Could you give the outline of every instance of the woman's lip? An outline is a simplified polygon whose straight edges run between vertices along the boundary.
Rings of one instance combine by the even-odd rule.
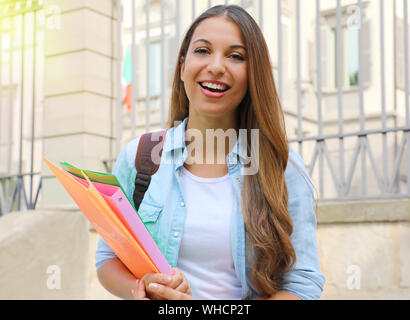
[[[229,89],[223,92],[213,92],[204,88],[199,84],[198,84],[203,94],[208,97],[213,98],[220,98],[224,96],[229,90]]]

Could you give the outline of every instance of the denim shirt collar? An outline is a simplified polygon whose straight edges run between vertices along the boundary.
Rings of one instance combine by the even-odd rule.
[[[188,120],[188,116],[176,126],[169,129],[163,146],[163,152],[166,154],[174,151],[174,155],[181,155],[179,162],[177,159],[177,167],[182,166],[186,159],[187,153],[186,148],[185,137],[185,133]],[[231,152],[229,153],[228,158],[232,163],[238,163],[238,159],[241,164],[247,163],[248,160],[247,153],[246,139],[244,139],[243,135],[240,133]]]

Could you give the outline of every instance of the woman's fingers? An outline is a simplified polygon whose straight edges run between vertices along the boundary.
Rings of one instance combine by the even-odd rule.
[[[168,287],[175,289],[177,288],[184,282],[185,278],[181,271],[179,269],[175,268],[173,268],[174,272],[174,275],[173,275],[171,280],[169,284],[168,282]],[[156,283],[158,282],[152,281]]]
[[[135,300],[149,300],[147,297],[145,289],[145,285],[144,280],[138,280],[137,278],[136,283],[136,288],[131,290],[132,292],[132,294]]]
[[[147,273],[142,278],[147,285],[152,282],[157,283],[158,283],[169,286],[173,280],[173,276],[167,275],[168,274],[156,273]]]
[[[150,283],[149,286],[149,290],[153,292],[157,295],[162,297],[163,299],[170,300],[193,300],[193,297],[190,295],[176,290],[169,287],[164,286],[160,284],[154,283]]]
[[[177,288],[174,289],[181,292],[183,292],[181,293],[191,294],[190,287],[187,281],[183,281]]]

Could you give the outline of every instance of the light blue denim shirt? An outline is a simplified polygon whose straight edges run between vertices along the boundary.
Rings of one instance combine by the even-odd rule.
[[[167,260],[172,267],[177,267],[178,255],[182,237],[186,213],[181,176],[181,169],[187,157],[187,150],[185,142],[185,131],[188,118],[185,118],[180,124],[168,130],[164,142],[160,166],[157,172],[151,177],[151,181],[138,211],[141,218]],[[282,290],[292,293],[303,299],[319,299],[324,286],[325,278],[320,272],[316,234],[316,216],[314,210],[314,193],[302,160],[298,154],[290,150],[288,163],[285,174],[288,191],[288,207],[293,223],[294,229],[291,238],[296,254],[296,262],[293,269],[285,275],[282,286]],[[253,252],[248,243],[243,219],[241,211],[240,196],[243,183],[243,165],[249,160],[246,155],[246,147],[240,135],[233,149],[227,157],[229,176],[235,191],[235,199],[231,214],[231,222],[230,226],[232,253],[235,269],[242,286],[242,299],[252,299],[260,297],[251,282],[251,270],[253,258]],[[131,200],[133,196],[135,179],[137,173],[135,167],[135,158],[139,140],[139,136],[127,144],[120,153],[114,167],[113,171]],[[95,256],[97,270],[103,262],[116,256],[100,236]]]

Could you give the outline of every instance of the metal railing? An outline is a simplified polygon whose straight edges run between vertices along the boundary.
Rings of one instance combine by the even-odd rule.
[[[44,16],[42,1],[21,2],[9,1],[1,1],[0,6],[0,79],[0,126],[9,130],[0,130],[0,143],[2,158],[7,163],[0,163],[0,215],[16,210],[21,210],[23,206],[30,211],[36,207],[42,184],[40,172],[35,172],[34,164],[35,150],[35,129],[38,122],[36,118],[36,108],[41,98],[38,94],[38,69],[39,60],[44,58],[37,54],[39,44],[43,45],[38,39],[38,31],[39,19]],[[3,84],[3,74],[7,74],[7,82]],[[18,126],[18,133],[13,131],[13,126]],[[29,138],[25,128],[30,127]],[[7,40],[7,48],[2,47]],[[7,131],[7,136],[1,135]],[[23,163],[30,164],[23,167]],[[27,95],[31,98],[28,102]],[[17,154],[17,159],[12,158]],[[6,64],[4,59],[8,59]],[[7,104],[3,102],[7,99]]]
[[[409,84],[408,15],[407,0],[402,1],[404,26],[403,39],[397,39],[404,42],[403,48],[405,81],[404,102],[403,108],[405,112],[404,126],[387,127],[385,61],[385,47],[384,10],[385,4],[384,0],[379,0],[380,46],[381,57],[380,62],[380,85],[381,89],[380,98],[382,128],[375,130],[366,130],[366,118],[364,110],[363,62],[363,38],[367,35],[363,35],[363,4],[361,0],[356,1],[360,16],[358,23],[358,53],[359,57],[358,72],[359,121],[361,130],[354,132],[345,132],[343,126],[343,98],[342,89],[341,24],[342,16],[341,1],[337,0],[336,16],[337,20],[336,26],[337,32],[336,39],[337,47],[336,51],[337,61],[337,99],[338,121],[338,134],[326,135],[322,133],[322,93],[320,53],[321,47],[320,19],[321,15],[320,8],[320,1],[316,0],[316,40],[317,63],[318,131],[317,136],[302,139],[301,102],[298,94],[298,138],[290,140],[291,143],[297,143],[301,154],[303,142],[311,140],[316,142],[312,157],[308,163],[310,175],[318,163],[319,175],[319,199],[323,201],[376,199],[387,198],[410,198],[410,130],[409,107]],[[387,137],[389,133],[401,133],[401,141],[393,156],[393,169],[389,171],[387,158],[388,154]],[[331,179],[337,191],[336,197],[324,198],[324,158],[327,162]],[[369,135],[382,135],[382,165],[380,169],[376,162],[372,148],[377,147],[369,143]],[[344,147],[344,140],[349,137],[357,137],[356,141],[348,170],[345,170]],[[361,169],[360,190],[359,194],[350,195],[350,190],[353,176],[360,155]],[[407,187],[402,193],[398,184],[400,164],[407,144],[407,150],[405,160],[407,169],[406,180]],[[333,139],[337,139],[339,146],[339,167],[337,171],[329,154],[328,144]],[[367,191],[367,178],[369,169],[375,174],[379,193],[370,196]],[[296,9],[299,15],[300,0],[298,0]],[[300,69],[300,58],[298,53],[297,65]],[[367,164],[366,155],[370,161],[370,165]],[[298,84],[300,84],[300,75],[298,75]],[[300,34],[300,26],[298,26],[298,34]]]
[[[394,87],[394,97],[386,96],[385,51],[385,0],[364,1],[360,0],[343,6],[339,0],[334,8],[329,8],[325,2],[318,0],[311,0],[308,5],[313,8],[315,59],[316,68],[314,78],[307,82],[302,76],[303,35],[301,29],[311,29],[311,24],[302,26],[301,13],[302,0],[295,0],[295,20],[285,14],[290,8],[287,3],[279,0],[275,4],[276,27],[269,29],[263,19],[268,3],[261,0],[251,1],[207,1],[208,6],[226,3],[242,5],[252,12],[265,35],[276,35],[277,52],[270,52],[275,57],[273,68],[279,95],[287,118],[293,113],[288,110],[294,110],[293,117],[297,124],[296,135],[289,138],[289,142],[303,157],[318,191],[318,198],[322,201],[355,200],[410,197],[410,160],[408,50],[408,28],[404,27],[403,39],[394,39],[395,48],[398,42],[403,44],[405,79],[405,88],[401,91]],[[160,1],[160,21],[154,25],[150,19],[153,8],[150,0],[129,0],[126,12],[122,12],[122,5],[127,5],[127,1],[119,1],[117,8],[120,16],[131,15],[131,42],[133,65],[142,65],[137,56],[138,46],[143,46],[145,51],[145,78],[141,78],[142,69],[133,68],[133,100],[129,132],[121,131],[121,125],[117,126],[117,155],[121,147],[121,135],[128,134],[129,140],[136,136],[136,127],[137,99],[145,98],[145,132],[150,131],[153,124],[150,120],[151,114],[149,93],[143,93],[138,96],[138,89],[147,88],[152,76],[148,71],[150,63],[149,46],[137,42],[135,29],[141,30],[140,25],[145,24],[145,43],[149,43],[151,35],[159,25],[161,52],[160,120],[153,125],[164,128],[166,102],[170,99],[166,96],[167,86],[163,75],[168,71],[164,54],[166,44],[165,29],[172,27],[175,37],[175,43],[179,44],[181,39],[181,12],[180,1]],[[355,130],[348,130],[344,127],[346,102],[344,102],[345,91],[343,76],[344,55],[342,46],[346,21],[349,10],[354,19],[354,28],[358,29],[356,83],[353,89],[356,95],[359,114],[356,121],[359,127]],[[327,109],[332,108],[337,111],[337,132],[328,134],[324,129],[328,120],[324,114],[325,87],[323,83],[326,72],[322,57],[324,20],[331,11],[334,15],[335,45],[335,67],[334,71],[336,103],[326,105]],[[370,86],[367,82],[369,68],[375,68],[375,64],[369,65],[368,57],[363,54],[372,48],[363,46],[370,41],[369,30],[363,27],[369,19],[374,27],[379,22],[380,73],[374,73]],[[376,85],[376,81],[380,81],[380,98],[373,97],[372,104],[376,102],[380,107],[378,113],[382,124],[380,128],[367,128],[368,116],[365,111],[365,92]],[[304,136],[304,86],[310,86],[315,93],[316,109],[311,120],[318,133]],[[284,74],[285,70],[284,59],[291,54],[283,43],[290,36],[294,37],[295,59],[291,61],[296,67],[294,83],[289,83]],[[397,0],[394,5],[403,13],[403,25],[408,27],[408,13],[407,0]],[[295,34],[284,34],[284,18],[295,24]],[[121,61],[117,63],[117,89],[121,91]],[[293,91],[296,101],[290,108],[288,88],[294,85],[296,89]],[[198,2],[191,0],[192,20],[198,15]],[[164,10],[166,4],[172,4],[173,18],[165,17]],[[145,21],[137,21],[137,8],[143,8],[145,15]],[[366,17],[366,10],[374,10],[378,7],[379,17]],[[117,100],[117,121],[121,121],[122,102]],[[347,142],[350,138],[355,140],[353,149],[347,154]],[[397,105],[397,94],[404,95],[404,105]],[[109,171],[115,159],[106,159],[105,164]],[[407,170],[405,175],[401,175],[401,164],[405,160]],[[387,103],[395,105],[395,111],[389,113],[386,107]],[[394,116],[394,126],[388,125],[388,116]],[[360,173],[360,182],[355,181],[357,168]],[[383,143],[375,143],[374,138],[380,136]],[[331,156],[330,147],[337,150],[336,155]],[[176,47],[167,54],[176,56]],[[404,123],[400,124],[400,113],[403,113]],[[388,142],[391,135],[395,141],[393,144]],[[374,176],[369,187],[368,183],[370,175]],[[121,56],[121,46],[118,46],[118,55]],[[401,190],[403,183],[407,183],[405,190]],[[393,166],[389,168],[388,156]],[[332,193],[326,194],[331,185]],[[122,30],[120,19],[118,30]],[[172,26],[163,25],[171,21]],[[308,14],[304,6],[304,15]],[[394,18],[396,28],[396,14]]]
[[[238,4],[247,9],[255,18],[269,41],[275,41],[271,55],[276,83],[288,123],[294,123],[295,135],[289,134],[289,142],[303,158],[318,192],[318,200],[323,201],[360,200],[390,198],[409,198],[410,192],[409,56],[408,0],[394,0],[393,17],[386,24],[385,7],[393,5],[391,1],[378,0],[353,2],[349,5],[342,6],[339,0],[334,8],[329,8],[328,2],[317,0],[305,1],[295,0],[295,6],[289,6],[287,1],[270,2],[261,0],[220,1],[206,1],[206,7],[218,4]],[[116,155],[125,143],[137,135],[137,130],[151,131],[153,127],[164,127],[167,105],[170,95],[170,80],[178,48],[187,19],[194,20],[204,8],[202,1],[161,0],[155,3],[148,0],[112,0],[119,17],[116,21],[117,57],[123,57],[125,46],[130,45],[133,65],[132,73],[133,95],[131,113],[125,113],[121,95],[116,99]],[[35,74],[39,71],[32,69],[31,137],[25,141],[23,135],[23,116],[27,109],[23,97],[28,87],[24,81],[16,85],[20,95],[18,133],[14,138],[10,127],[7,144],[1,144],[5,130],[0,131],[0,146],[7,155],[2,157],[7,163],[0,163],[0,169],[7,168],[0,177],[0,209],[3,214],[23,206],[33,210],[41,193],[42,182],[40,173],[33,167],[34,149],[35,108],[37,103]],[[360,18],[354,19],[357,30],[357,72],[355,86],[346,90],[344,82],[346,17],[351,6],[356,9]],[[323,36],[323,29],[329,15],[333,16],[335,68],[331,71],[322,58],[330,53],[322,51],[331,48]],[[380,50],[380,57],[372,56],[373,75],[368,83],[369,55],[368,35],[365,27],[367,9],[379,14],[367,15],[373,22],[371,31],[379,37],[371,37],[379,44],[376,50]],[[115,79],[117,92],[122,92],[122,70],[124,59],[117,59],[112,63],[117,63]],[[16,82],[10,70],[7,88],[10,110],[17,109],[12,99]],[[21,79],[27,76],[24,36],[20,35]],[[371,104],[377,114],[382,126],[370,126],[369,114],[364,110]],[[353,100],[347,96],[353,92],[358,114],[355,120],[349,118],[346,112]],[[150,55],[150,40],[160,42],[160,53],[158,61]],[[31,10],[24,10],[11,15],[16,22],[19,16],[42,11],[41,6],[33,6]],[[306,43],[312,39],[314,53],[312,63],[306,58]],[[149,69],[153,61],[160,64],[159,79]],[[159,82],[159,93],[152,94],[149,88],[152,79]],[[0,99],[0,124],[7,123],[4,119],[4,99]],[[36,34],[36,23],[31,27],[24,26],[24,18],[20,29]],[[10,54],[8,69],[13,71],[16,64],[14,54]],[[17,166],[12,168],[12,146],[17,150]],[[306,63],[315,64],[313,75],[306,75]],[[328,90],[329,73],[334,79],[333,94]],[[105,159],[106,170],[111,172],[114,159]],[[394,86],[386,82],[388,72],[393,72]],[[328,113],[336,114],[332,133]],[[0,88],[4,87],[2,74],[5,70],[0,62]],[[31,61],[36,67],[38,58],[35,49]],[[10,27],[10,48],[16,36]],[[403,73],[400,85],[396,83],[398,70]],[[24,154],[23,141],[30,146],[30,152]],[[6,51],[0,48],[0,61],[4,60]],[[386,69],[386,62],[390,64],[394,59],[395,68]],[[295,65],[294,75],[289,75],[289,65]],[[349,121],[358,125],[354,130],[346,125]],[[124,27],[124,18],[129,15],[130,25]],[[397,32],[399,19],[402,26],[401,34]],[[3,43],[4,30],[0,34],[0,47]],[[314,25],[311,39],[306,35]],[[190,14],[185,14],[188,3],[191,7]],[[130,119],[130,125],[124,125],[125,118]],[[150,106],[155,95],[156,107]],[[381,72],[374,72],[377,63]],[[311,14],[311,22],[304,17]],[[391,34],[391,20],[395,23]],[[144,128],[136,126],[143,121]],[[156,112],[159,120],[153,121]],[[369,97],[368,92],[378,92]],[[394,110],[389,110],[389,105],[394,105]],[[139,114],[143,115],[144,121],[138,118]],[[400,54],[400,66],[396,54]],[[30,165],[23,168],[24,161]],[[394,44],[393,49],[386,41]],[[274,20],[266,18],[273,16]]]

